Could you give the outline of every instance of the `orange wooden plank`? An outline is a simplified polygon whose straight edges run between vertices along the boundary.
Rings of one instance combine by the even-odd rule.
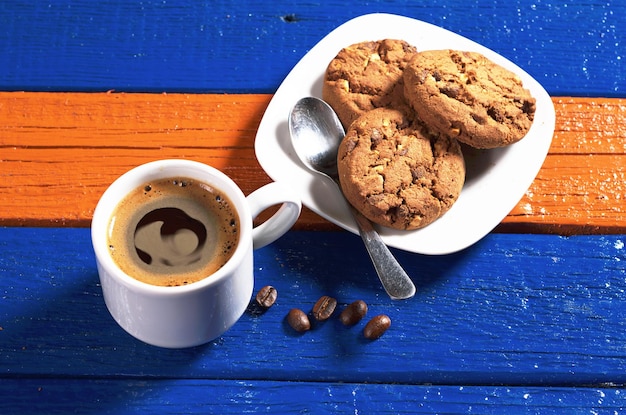
[[[626,156],[622,154],[551,154],[547,158],[539,174],[522,199],[506,218],[498,229],[502,231],[531,232],[547,232],[567,235],[588,233],[622,233],[626,231],[626,210],[623,205],[626,198]]]
[[[626,229],[626,132],[622,126],[626,124],[626,99],[578,98],[553,98],[556,114],[556,128],[549,154],[535,181],[520,202],[503,222],[499,230],[538,231],[565,234],[590,233],[623,233]]]
[[[622,155],[626,153],[626,134],[623,127],[626,120],[626,99],[580,98],[571,98],[553,98],[556,114],[556,124],[555,133],[550,151],[550,155],[563,154],[617,154]]]
[[[255,132],[272,95],[75,93],[48,93],[0,92],[0,226],[88,226],[97,200],[108,184],[125,171],[141,163],[162,158],[188,158],[214,165],[229,174],[242,188],[246,194],[270,180],[256,161],[253,148]],[[524,197],[499,227],[500,231],[575,233],[610,233],[626,231],[626,214],[623,204],[626,193],[624,178],[626,167],[626,132],[618,127],[626,124],[626,100],[597,98],[553,98],[557,114],[557,125],[550,153],[540,173]],[[296,227],[302,229],[337,229],[306,208]]]

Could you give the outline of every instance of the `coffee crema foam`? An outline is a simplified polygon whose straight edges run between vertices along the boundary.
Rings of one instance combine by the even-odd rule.
[[[110,221],[108,231],[108,243],[111,256],[123,272],[140,281],[157,286],[180,286],[199,281],[211,275],[223,266],[231,257],[237,246],[239,238],[239,220],[234,205],[224,193],[205,183],[184,177],[176,177],[156,180],[138,187],[126,196],[116,207]]]

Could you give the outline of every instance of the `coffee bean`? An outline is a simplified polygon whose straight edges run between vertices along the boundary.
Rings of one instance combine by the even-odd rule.
[[[391,325],[391,319],[386,315],[382,314],[374,317],[368,322],[363,331],[365,338],[372,340],[378,339],[380,337],[388,330]]]
[[[271,307],[275,302],[277,298],[277,290],[272,286],[268,285],[261,288],[256,296],[256,302],[261,306],[265,308]]]
[[[366,314],[368,310],[367,304],[362,300],[357,300],[347,306],[342,312],[339,317],[339,318],[343,325],[349,326],[354,325],[360,321]]]
[[[292,308],[289,312],[287,316],[287,322],[295,331],[299,332],[303,332],[308,331],[311,327],[310,321],[306,314],[301,310],[296,308]]]
[[[312,313],[315,319],[319,321],[324,321],[328,319],[333,313],[336,307],[337,303],[336,299],[329,296],[321,296],[315,304],[313,308]]]

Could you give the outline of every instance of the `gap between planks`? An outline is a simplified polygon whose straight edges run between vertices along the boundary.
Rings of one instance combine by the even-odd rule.
[[[254,141],[257,128],[272,94],[175,94],[0,92],[0,226],[89,226],[94,207],[105,188],[119,175],[138,164],[162,158],[187,158],[207,163],[221,169],[238,183],[246,194],[270,181],[254,157]],[[626,212],[624,206],[626,195],[626,132],[621,126],[626,125],[626,99],[554,97],[556,128],[549,154],[536,179],[517,205],[496,229],[502,232],[519,232],[571,234],[622,233],[626,232]],[[338,228],[305,208],[295,229],[333,230]]]

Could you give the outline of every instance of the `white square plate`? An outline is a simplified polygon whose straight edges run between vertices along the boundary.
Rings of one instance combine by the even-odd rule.
[[[357,228],[343,195],[333,182],[307,169],[299,160],[291,144],[288,123],[290,110],[300,98],[308,96],[321,97],[323,77],[328,64],[342,48],[358,42],[389,38],[402,39],[414,45],[418,50],[453,49],[479,52],[493,61],[517,74],[536,100],[536,109],[534,121],[527,135],[520,141],[507,147],[489,150],[475,150],[464,147],[467,174],[465,184],[458,200],[449,211],[435,222],[422,229],[411,231],[402,231],[376,226],[384,241],[390,246],[416,253],[435,255],[452,253],[468,247],[489,233],[517,204],[533,181],[543,163],[551,143],[555,125],[555,112],[551,98],[540,84],[518,66],[496,53],[466,38],[434,25],[406,17],[387,14],[368,14],[348,21],[328,34],[301,59],[284,80],[270,102],[261,122],[255,139],[255,153],[262,167],[273,180],[286,183],[300,192],[303,204],[318,214],[337,225],[356,234]]]

